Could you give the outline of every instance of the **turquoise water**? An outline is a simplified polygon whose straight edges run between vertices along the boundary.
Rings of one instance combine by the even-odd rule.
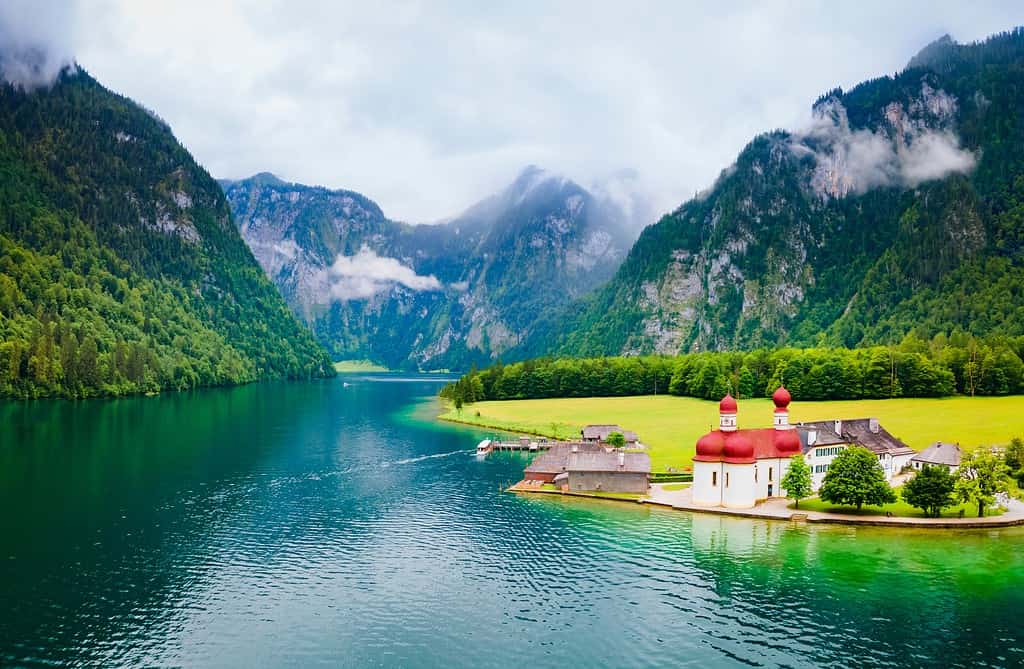
[[[502,494],[499,487],[518,479],[525,460],[507,453],[479,461],[471,451],[484,432],[434,423],[424,398],[436,393],[442,381],[382,376],[281,384],[112,401],[0,404],[0,665],[102,665],[436,667],[535,666],[1021,666],[1024,662],[1024,531],[1018,529],[953,533],[803,526],[681,513],[621,503]]]

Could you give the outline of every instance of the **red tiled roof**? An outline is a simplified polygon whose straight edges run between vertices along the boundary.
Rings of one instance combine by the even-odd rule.
[[[772,428],[746,429],[731,432],[713,431],[699,439],[697,453],[694,457],[695,461],[738,463],[752,463],[759,459],[778,458],[787,458],[800,452],[800,440],[796,430],[777,430]],[[717,446],[723,444],[720,450],[708,446]]]

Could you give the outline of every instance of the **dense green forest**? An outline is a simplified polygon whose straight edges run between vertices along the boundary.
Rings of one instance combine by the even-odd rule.
[[[949,396],[958,393],[970,395],[1000,395],[1024,393],[1024,337],[980,340],[964,333],[948,337],[941,335],[927,342],[910,335],[897,346],[860,348],[759,349],[749,352],[704,352],[670,356],[534,359],[508,365],[496,364],[481,371],[473,370],[441,391],[441,395],[460,406],[474,401],[560,397],[623,396],[661,392],[717,400],[729,392],[740,398],[767,397],[783,383],[797,400],[835,400]]]
[[[238,234],[219,186],[182,148],[164,122],[132,101],[107,91],[81,69],[66,69],[52,86],[31,90],[0,83],[0,397],[90,397],[240,383],[266,378],[303,378],[334,373],[327,355],[299,325]]]

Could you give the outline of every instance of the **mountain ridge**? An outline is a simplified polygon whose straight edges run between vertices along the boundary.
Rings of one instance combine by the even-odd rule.
[[[925,48],[901,74],[866,81],[845,92],[836,88],[815,101],[812,126],[797,132],[776,131],[756,136],[710,189],[645,229],[613,279],[594,294],[548,322],[548,327],[508,356],[640,354],[824,344],[851,346],[893,342],[910,332],[925,338],[962,332],[1016,335],[1024,331],[1024,315],[1018,307],[1024,276],[1020,261],[1024,192],[1019,149],[1024,143],[1019,93],[1024,76],[1024,32],[1017,29],[968,46],[941,40]]]
[[[560,306],[610,277],[631,241],[620,211],[612,203],[597,198],[570,179],[529,166],[506,187],[442,223],[413,225],[389,220],[372,200],[354,192],[255,179],[223,183],[241,232],[266,271],[288,299],[294,312],[307,322],[336,357],[367,357],[396,368],[459,368],[490,361],[522,341],[531,324],[553,305]],[[377,282],[358,295],[348,288],[358,279],[358,271],[377,272]],[[388,276],[384,268],[407,279],[404,283]],[[399,322],[412,313],[413,324]]]
[[[0,81],[0,245],[0,395],[17,397],[114,395],[246,382],[266,378],[302,378],[331,374],[330,360],[288,311],[237,232],[220,187],[176,140],[167,124],[149,110],[99,84],[79,65],[62,69],[54,81],[36,87]]]

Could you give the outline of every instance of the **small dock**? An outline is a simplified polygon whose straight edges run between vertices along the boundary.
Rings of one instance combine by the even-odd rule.
[[[523,436],[516,440],[503,441],[488,439],[481,441],[476,448],[476,452],[478,456],[484,456],[495,451],[517,451],[536,452],[548,450],[556,445],[569,445],[582,442],[570,442],[558,441],[545,438],[540,439]]]

